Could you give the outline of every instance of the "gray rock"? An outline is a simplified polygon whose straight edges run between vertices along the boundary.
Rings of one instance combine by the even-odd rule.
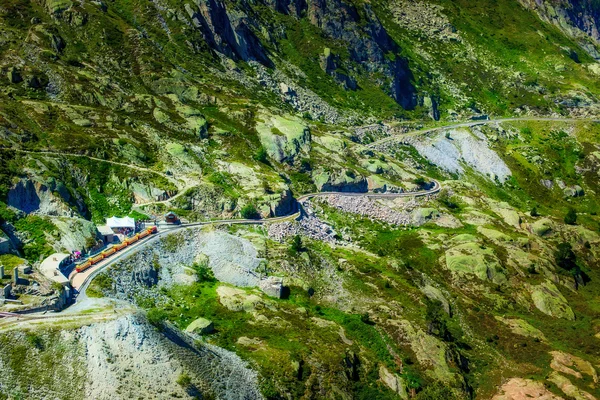
[[[271,276],[260,281],[259,283],[259,287],[263,292],[269,296],[277,298],[281,298],[283,289],[283,278]]]
[[[214,332],[214,326],[213,322],[207,319],[200,317],[192,322],[186,327],[185,331],[189,333],[200,334],[208,334]]]
[[[565,196],[570,197],[581,197],[585,195],[584,191],[582,187],[578,185],[573,185],[575,186],[571,186],[564,188],[563,193],[564,191]]]

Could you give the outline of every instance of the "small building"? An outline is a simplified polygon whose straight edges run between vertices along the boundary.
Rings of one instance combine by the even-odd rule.
[[[68,286],[70,283],[67,277],[62,273],[62,269],[68,265],[72,262],[69,254],[65,253],[55,253],[45,259],[41,264],[39,269],[42,274],[48,279],[54,282],[59,283],[64,286]]]
[[[179,218],[175,213],[170,211],[164,216],[165,220],[166,223],[171,224],[178,224],[180,223],[180,219]]]
[[[114,233],[113,229],[106,225],[101,225],[103,226],[98,226],[97,228],[99,232],[102,236],[102,241],[103,239],[104,244],[109,244],[113,242],[114,240]]]
[[[125,217],[121,218],[112,216],[112,217],[107,219],[106,223],[107,227],[108,227],[114,231],[125,230],[123,229],[135,230],[135,220],[130,217]]]

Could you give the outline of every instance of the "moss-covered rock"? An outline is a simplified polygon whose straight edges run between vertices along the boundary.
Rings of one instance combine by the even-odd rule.
[[[524,320],[516,318],[504,318],[496,315],[495,319],[505,324],[510,328],[513,333],[523,336],[530,337],[541,340],[542,341],[546,341],[546,338],[542,332],[538,329],[532,326]]]
[[[345,141],[341,139],[331,136],[327,135],[318,136],[313,138],[315,142],[319,144],[334,153],[341,154],[345,150],[347,146]]]
[[[264,120],[257,123],[256,127],[261,143],[266,150],[270,157],[279,162],[286,161],[291,162],[301,152],[307,153],[310,149],[311,145],[311,137],[309,128],[299,119],[291,116],[285,117],[273,115],[263,115]]]
[[[195,135],[200,138],[208,138],[208,124],[206,120],[201,116],[191,116],[186,118],[186,124],[188,129]]]
[[[409,321],[403,320],[393,322],[398,326],[415,354],[420,364],[427,369],[427,373],[435,379],[450,383],[456,380],[455,375],[451,372],[446,359],[446,354],[447,350],[446,346],[443,342],[431,335],[429,335],[420,329],[414,327]]]
[[[414,210],[412,214],[413,223],[416,225],[421,225],[432,219],[439,218],[440,214],[438,210],[433,208],[419,208]]]
[[[477,231],[482,234],[482,235],[495,242],[507,242],[511,240],[511,238],[507,235],[497,230],[493,229],[485,228],[481,226],[477,228]]]
[[[186,328],[186,332],[200,334],[206,334],[214,332],[214,326],[213,322],[207,319],[200,317],[190,323]]]
[[[70,8],[73,4],[71,0],[47,0],[45,1],[47,9],[50,13],[55,14],[59,13]]]
[[[534,222],[531,226],[532,232],[541,237],[546,236],[548,236],[552,231],[553,225],[552,221],[546,218],[543,218],[539,220]]]
[[[562,318],[570,320],[574,320],[575,318],[574,314],[567,301],[555,285],[551,281],[546,281],[541,284],[531,287],[531,296],[534,304],[542,313],[558,318]]]
[[[484,248],[476,243],[464,243],[456,246],[446,251],[445,255],[446,265],[449,270],[458,275],[463,275],[467,274],[474,275],[483,280],[488,280],[498,284],[506,283],[507,278],[503,272],[499,261],[492,250],[488,248]]]
[[[153,116],[158,123],[163,124],[169,121],[171,121],[170,120],[169,116],[160,109],[158,107],[153,110]]]

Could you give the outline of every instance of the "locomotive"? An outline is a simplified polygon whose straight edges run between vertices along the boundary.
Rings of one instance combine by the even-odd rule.
[[[116,253],[130,245],[152,234],[154,234],[158,231],[156,226],[153,226],[131,237],[126,239],[122,242],[111,247],[92,257],[88,258],[88,260],[81,264],[76,266],[75,270],[79,273],[86,270],[92,266]]]

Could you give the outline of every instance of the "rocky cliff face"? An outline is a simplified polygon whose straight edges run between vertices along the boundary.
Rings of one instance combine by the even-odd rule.
[[[315,0],[308,3],[307,15],[312,24],[320,28],[333,39],[342,41],[347,44],[350,54],[350,60],[359,64],[369,73],[379,73],[389,78],[388,87],[393,98],[405,108],[410,109],[416,105],[415,90],[411,82],[412,75],[405,61],[399,57],[393,60],[385,56],[391,54],[395,55],[399,54],[400,48],[390,37],[368,4],[363,5],[362,9],[358,9],[354,5],[338,0]]]
[[[8,192],[7,204],[17,209],[26,213],[36,213],[54,216],[72,216],[76,213],[68,205],[72,198],[64,183],[51,179],[47,182],[41,182],[37,180],[27,179],[22,179],[15,184]],[[81,207],[85,210],[85,206],[81,203]]]
[[[185,8],[195,27],[201,30],[204,38],[211,47],[229,57],[243,61],[255,60],[267,65],[272,65],[257,37],[255,36],[250,27],[251,22],[245,14],[239,10],[235,10],[229,11],[223,2],[218,0],[205,0],[196,2],[196,8],[185,3]]]
[[[324,48],[327,67],[326,72],[331,75],[346,89],[354,90],[358,88],[355,75],[365,74],[381,76],[375,81],[399,104],[406,109],[413,109],[417,103],[416,92],[412,82],[412,74],[406,61],[399,56],[400,48],[391,38],[368,4],[358,8],[351,3],[338,0],[313,0],[307,1],[267,0],[266,4],[276,12],[299,19],[306,16],[312,25],[320,29],[328,39],[338,41],[349,49],[349,59],[344,62],[333,63],[329,48]],[[196,7],[186,4],[185,9],[194,26],[201,31],[204,39],[216,51],[237,60],[257,61],[266,66],[274,66],[273,62],[265,49],[266,46],[278,46],[278,40],[286,37],[285,27],[270,20],[263,20],[254,3],[244,1],[235,5],[217,0],[197,1]],[[265,36],[264,31],[274,32]]]
[[[594,58],[600,59],[600,3],[594,0],[518,0],[527,8],[533,10],[538,14],[541,19],[554,25],[561,29],[567,35],[577,40],[580,45]]]

